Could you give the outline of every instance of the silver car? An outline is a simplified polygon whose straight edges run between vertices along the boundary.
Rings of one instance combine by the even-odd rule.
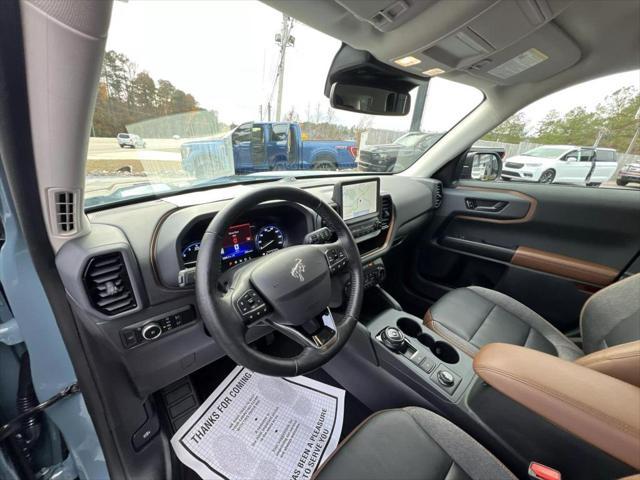
[[[119,133],[117,136],[118,145],[122,148],[126,147],[135,148],[146,148],[146,142],[139,136],[135,134],[123,133]]]

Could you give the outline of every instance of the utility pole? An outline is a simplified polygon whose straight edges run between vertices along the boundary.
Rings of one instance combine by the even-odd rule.
[[[603,137],[609,133],[608,129],[604,127],[602,127],[598,129],[598,131],[593,147],[594,148],[598,147]]]
[[[295,43],[295,39],[291,34],[293,26],[294,20],[283,13],[282,26],[281,32],[275,35],[275,41],[280,47],[280,55],[277,73],[278,89],[278,95],[276,107],[276,121],[281,121],[283,92],[284,74],[286,50],[289,47],[293,47]]]
[[[630,154],[633,150],[635,146],[637,140],[640,135],[640,108],[639,108],[634,117],[637,123],[635,133],[625,153]]]

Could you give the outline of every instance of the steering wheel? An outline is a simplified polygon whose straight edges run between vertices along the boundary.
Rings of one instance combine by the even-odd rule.
[[[276,376],[296,376],[312,371],[329,361],[345,344],[355,327],[359,317],[363,296],[363,277],[361,260],[357,246],[349,229],[338,214],[328,204],[309,192],[293,186],[270,186],[255,190],[236,198],[213,218],[202,239],[196,266],[196,296],[200,314],[210,334],[227,355],[237,363],[259,373]],[[337,240],[332,243],[292,246],[222,271],[221,252],[228,227],[245,212],[259,203],[277,200],[295,202],[316,212],[337,235]],[[303,348],[296,357],[286,358],[265,354],[250,346],[246,339],[247,329],[257,325],[267,325],[289,337]],[[332,288],[332,276],[347,271],[351,274],[351,284],[344,316],[336,323],[322,314],[328,311]]]

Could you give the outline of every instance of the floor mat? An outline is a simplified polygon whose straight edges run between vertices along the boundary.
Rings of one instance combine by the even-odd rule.
[[[252,479],[278,478],[304,480],[311,478],[314,470],[336,447],[342,430],[345,391],[305,377],[279,378],[260,375],[238,366],[227,377],[194,414],[174,435],[171,442],[178,458],[203,478]]]
[[[347,436],[368,417],[373,413],[373,412],[346,389],[345,398],[344,418],[342,432],[340,440],[342,440]],[[312,379],[338,388],[344,389],[344,387],[339,383],[323,369],[319,369],[304,376]]]

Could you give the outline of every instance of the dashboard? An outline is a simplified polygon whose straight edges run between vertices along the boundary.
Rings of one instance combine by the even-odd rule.
[[[200,242],[209,223],[231,200],[246,191],[261,188],[261,184],[215,188],[96,211],[88,214],[91,230],[88,234],[66,242],[56,255],[56,264],[88,348],[100,353],[105,368],[99,374],[112,379],[113,365],[119,365],[127,372],[129,384],[141,399],[224,355],[224,351],[209,336],[199,315],[193,282],[180,283],[181,272],[195,272],[194,262],[197,258]],[[357,242],[364,266],[377,262],[391,249],[401,245],[407,236],[424,228],[437,206],[439,182],[427,179],[421,180],[395,176],[343,176],[295,179],[287,183],[307,190],[330,204],[344,216]],[[307,235],[322,229],[324,225],[316,212],[294,203],[278,201],[257,205],[235,220],[226,233],[222,268],[232,268],[236,265],[290,246],[303,244]],[[334,189],[339,180],[345,183],[352,180],[375,179],[379,184],[378,197],[369,187],[361,185],[345,189],[342,209],[335,200]],[[114,291],[114,286],[120,291],[108,300],[99,296],[105,291]],[[255,340],[268,333],[257,328],[250,333]],[[110,285],[111,275],[116,275],[116,283]],[[343,295],[336,285],[336,295]]]
[[[131,439],[129,455],[133,458],[144,448],[165,448],[166,436],[157,434],[160,427],[157,415],[152,415],[155,401],[145,403],[145,399],[155,395],[171,395],[180,389],[189,388],[189,375],[225,356],[225,352],[209,334],[200,314],[193,281],[180,282],[180,277],[194,276],[200,242],[211,220],[237,196],[251,190],[263,188],[263,183],[226,186],[175,195],[87,213],[90,229],[87,234],[68,240],[56,253],[56,265],[76,320],[75,325],[84,350],[91,353],[92,368],[105,404],[118,420],[114,432],[122,439]],[[355,237],[362,258],[364,284],[375,285],[384,274],[383,257],[393,248],[401,249],[407,237],[424,229],[437,208],[441,185],[438,181],[397,176],[337,176],[284,180],[280,182],[304,189],[327,202],[341,214]],[[321,236],[319,243],[327,241],[327,237],[316,233],[328,229],[316,212],[294,203],[279,201],[256,205],[231,223],[225,235],[222,268],[235,268],[236,262],[248,262],[260,256],[313,239],[314,234]],[[330,309],[339,314],[350,274],[343,272],[332,277]],[[379,189],[361,185],[346,189],[342,207],[335,202],[334,189],[337,182],[350,180],[378,179]],[[255,326],[246,332],[247,343],[273,340],[271,327]],[[193,406],[179,414],[183,418],[191,414]]]

